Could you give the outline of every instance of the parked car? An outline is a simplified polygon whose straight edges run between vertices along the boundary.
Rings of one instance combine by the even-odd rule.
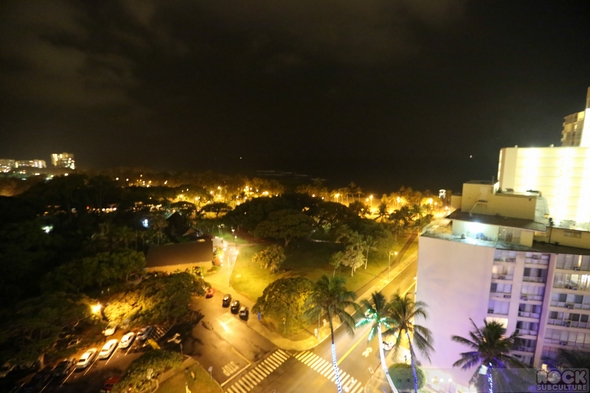
[[[119,377],[110,377],[110,378],[106,380],[104,384],[102,390],[101,388],[100,393],[107,393],[112,391],[113,387],[121,378]]]
[[[76,359],[74,358],[68,358],[70,359],[65,359],[58,363],[56,367],[54,368],[53,373],[56,376],[61,377],[69,375],[75,368],[76,366]]]
[[[99,354],[99,359],[108,359],[116,349],[118,344],[118,340],[116,339],[111,339],[104,345]]]
[[[119,348],[124,349],[126,349],[131,345],[135,338],[135,333],[133,332],[129,332],[123,336],[119,344]]]
[[[73,338],[68,342],[67,347],[68,349],[76,346],[80,343],[81,339],[79,338]]]
[[[149,338],[152,333],[154,329],[154,327],[152,326],[148,326],[143,328],[142,328],[137,335],[137,339],[141,341],[143,341]]]
[[[37,392],[43,389],[48,382],[52,375],[52,367],[48,366],[41,370],[36,373],[29,382],[28,382],[21,388],[21,392],[26,393],[30,393]]]
[[[15,365],[7,361],[0,369],[0,378],[3,378],[15,368]]]
[[[237,314],[239,312],[240,306],[240,301],[238,300],[234,300],[231,304],[230,309],[233,314]]]
[[[248,320],[249,314],[249,308],[244,306],[242,306],[239,311],[239,315],[240,319],[244,320]]]
[[[118,325],[112,325],[108,327],[103,331],[103,333],[106,337],[111,336],[116,332],[117,326]]]
[[[211,298],[213,297],[215,293],[215,289],[213,287],[209,287],[207,290],[206,294],[206,298]]]
[[[229,307],[231,302],[232,298],[231,294],[226,294],[223,298],[222,302],[222,306],[225,307]]]
[[[79,370],[84,369],[90,365],[96,356],[98,351],[96,348],[92,348],[88,350],[78,359],[77,363],[75,368]]]

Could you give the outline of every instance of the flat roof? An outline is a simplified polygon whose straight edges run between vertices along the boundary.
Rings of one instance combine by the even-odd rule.
[[[491,225],[502,226],[540,232],[546,232],[547,225],[531,220],[516,218],[506,217],[499,215],[489,215],[464,212],[457,210],[448,215],[447,219],[464,221],[466,222],[481,223]]]

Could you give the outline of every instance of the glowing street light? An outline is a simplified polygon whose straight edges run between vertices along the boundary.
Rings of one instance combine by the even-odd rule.
[[[102,306],[99,302],[98,304],[94,305],[91,306],[91,309],[94,314],[98,314],[101,310]]]
[[[337,203],[339,200],[339,198],[340,194],[338,193],[336,193],[335,196]]]
[[[370,208],[372,212],[372,205],[373,195],[371,195],[369,196],[370,202]]]

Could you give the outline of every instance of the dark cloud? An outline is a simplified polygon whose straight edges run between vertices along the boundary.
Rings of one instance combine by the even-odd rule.
[[[558,143],[562,117],[581,108],[589,81],[588,3],[584,1],[558,2],[490,2],[450,0],[286,1],[254,0],[249,2],[125,0],[101,2],[42,0],[0,3],[0,135],[5,143],[0,146],[0,157],[48,156],[53,150],[74,151],[81,166],[156,165],[171,168],[226,168],[303,170],[362,183],[361,175],[396,183],[420,182],[419,177],[444,183],[444,175],[487,177],[494,175],[498,150],[501,146]],[[462,169],[469,154],[480,159],[469,163],[473,176]]]

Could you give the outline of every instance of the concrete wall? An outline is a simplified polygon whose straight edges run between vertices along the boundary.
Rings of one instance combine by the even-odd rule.
[[[468,381],[475,370],[465,371],[452,367],[452,364],[460,358],[460,353],[469,350],[465,346],[451,341],[452,334],[467,337],[473,327],[469,319],[471,317],[477,326],[482,326],[487,313],[495,248],[477,246],[422,236],[419,240],[419,251],[416,299],[427,303],[429,315],[426,321],[418,319],[414,322],[427,326],[432,332],[434,337],[434,347],[436,352],[431,355],[431,364],[418,356],[426,369],[437,368],[451,375],[453,380],[464,386],[468,386]]]

